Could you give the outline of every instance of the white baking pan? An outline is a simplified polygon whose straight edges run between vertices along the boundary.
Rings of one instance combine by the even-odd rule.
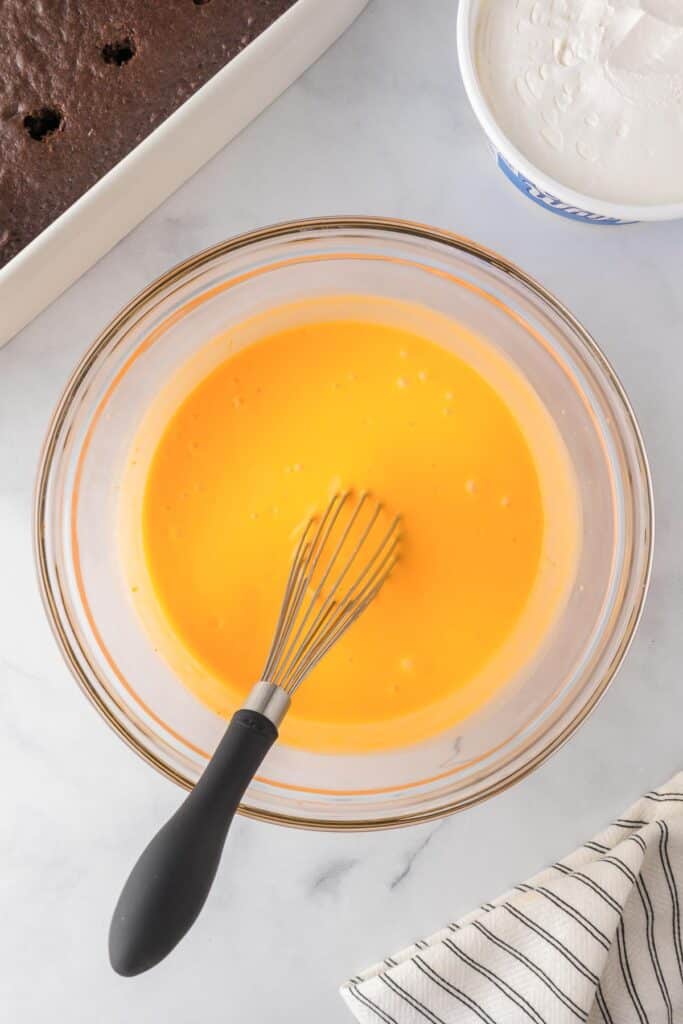
[[[312,64],[342,33],[367,4],[369,0],[300,0],[259,36],[5,266],[0,272],[0,345],[6,342],[227,143]]]

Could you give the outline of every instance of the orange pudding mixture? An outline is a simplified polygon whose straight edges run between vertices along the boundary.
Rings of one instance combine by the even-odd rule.
[[[196,666],[186,682],[203,702],[228,717],[257,679],[265,662],[298,529],[337,489],[368,489],[404,519],[401,561],[379,597],[299,690],[281,732],[284,742],[314,750],[371,750],[418,741],[477,711],[526,663],[550,627],[565,598],[574,563],[576,513],[568,459],[550,418],[522,376],[484,342],[453,324],[460,355],[407,328],[371,320],[320,319],[268,333],[217,364],[181,401],[152,448],[141,502],[143,574],[169,634]]]

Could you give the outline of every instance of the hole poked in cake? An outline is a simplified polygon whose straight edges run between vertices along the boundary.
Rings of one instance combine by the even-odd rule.
[[[119,40],[106,44],[102,49],[102,58],[106,63],[121,66],[129,62],[135,56],[136,48],[134,41],[130,37],[126,37]]]
[[[197,6],[202,6],[207,4],[210,3],[210,0],[193,0],[194,4]]]
[[[60,111],[55,108],[49,107],[44,107],[26,115],[23,120],[23,124],[31,138],[37,141],[43,141],[48,136],[59,130],[63,124],[63,116]]]

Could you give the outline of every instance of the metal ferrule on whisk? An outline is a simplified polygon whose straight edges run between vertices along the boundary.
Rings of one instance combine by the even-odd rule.
[[[250,710],[258,712],[268,719],[278,730],[291,704],[291,697],[287,692],[275,683],[262,680],[255,684],[243,705],[243,709]]]

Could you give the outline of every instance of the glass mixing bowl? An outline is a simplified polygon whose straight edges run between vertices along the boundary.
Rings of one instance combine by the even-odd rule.
[[[283,224],[231,239],[183,262],[137,296],[98,337],[75,371],[54,414],[43,451],[35,502],[35,543],[40,584],[47,613],[61,649],[84,692],[119,735],[147,761],[183,787],[193,786],[226,724],[191,695],[154,648],[130,601],[116,543],[117,502],[126,459],[142,418],[164,384],[213,337],[268,309],[314,297],[363,295],[408,301],[462,323],[485,338],[522,373],[545,405],[565,443],[575,474],[581,512],[577,574],[563,610],[522,671],[474,716],[424,742],[406,748],[365,754],[327,755],[276,745],[245,796],[244,814],[300,827],[365,830],[427,820],[469,806],[502,790],[537,767],[573,733],[605,692],[628,648],[643,605],[651,564],[653,517],[650,477],[639,429],[617,377],[589,334],[553,296],[508,261],[462,238],[418,224],[365,218],[339,218]]]

